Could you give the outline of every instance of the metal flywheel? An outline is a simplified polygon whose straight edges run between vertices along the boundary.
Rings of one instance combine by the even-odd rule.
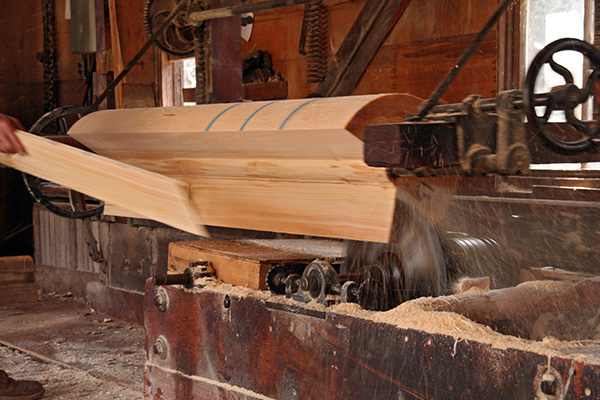
[[[178,15],[177,15],[157,38],[155,44],[164,51],[175,56],[191,56],[194,52],[194,28],[186,22],[185,15],[187,11],[186,6]],[[174,0],[147,0],[145,4],[143,15],[144,24],[148,34],[151,36],[157,31],[170,14],[178,5],[178,1]]]

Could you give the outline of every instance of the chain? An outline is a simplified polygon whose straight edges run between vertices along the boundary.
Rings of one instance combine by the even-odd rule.
[[[208,89],[207,68],[207,62],[208,54],[206,45],[208,41],[208,30],[205,21],[194,29],[194,51],[196,70],[196,88],[195,92],[196,100],[196,104],[205,104],[210,102]],[[205,9],[205,3],[201,0],[194,0],[191,9]]]
[[[55,4],[55,0],[42,0],[43,36],[44,43],[43,46],[43,52],[40,60],[43,64],[44,70],[44,111],[48,112],[58,107],[58,85],[57,74],[56,51],[56,29]]]

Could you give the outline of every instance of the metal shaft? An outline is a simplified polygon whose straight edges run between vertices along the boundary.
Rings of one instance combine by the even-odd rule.
[[[279,8],[296,5],[316,2],[318,0],[270,0],[255,3],[243,4],[235,6],[199,11],[191,11],[187,17],[188,22],[192,24],[199,24],[203,21],[217,19],[226,18],[247,13]]]

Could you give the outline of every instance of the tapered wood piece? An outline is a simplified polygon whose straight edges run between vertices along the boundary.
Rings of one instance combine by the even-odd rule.
[[[27,155],[9,155],[0,153],[0,163],[27,173],[59,184],[85,194],[130,210],[147,218],[155,220],[185,231],[201,235],[207,235],[189,198],[189,186],[177,180],[138,168],[88,152],[43,138],[23,131],[16,131],[17,136],[26,149]]]

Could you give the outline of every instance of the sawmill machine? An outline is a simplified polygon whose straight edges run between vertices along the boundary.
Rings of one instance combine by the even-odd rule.
[[[408,95],[383,95],[301,99],[282,101],[200,105],[195,107],[91,112],[70,126],[67,133],[123,171],[156,178],[154,182],[185,183],[186,220],[174,220],[171,215],[144,214],[144,202],[123,211],[114,197],[104,199],[87,182],[57,182],[102,200],[98,202],[73,193],[69,200],[76,212],[84,212],[153,218],[178,228],[206,225],[274,232],[303,240],[218,240],[171,243],[166,274],[146,280],[144,303],[146,338],[145,393],[147,398],[301,398],[495,399],[518,398],[563,399],[600,398],[600,363],[597,331],[599,296],[597,272],[600,259],[598,143],[600,126],[577,107],[594,100],[600,53],[592,46],[576,39],[561,39],[544,48],[531,63],[523,90],[502,92],[493,100],[471,95],[459,104],[442,104],[437,93],[424,103]],[[571,72],[556,61],[555,54],[569,51],[581,52],[591,68],[581,87],[577,86]],[[464,276],[489,277],[490,292],[446,296],[452,284]],[[148,2],[146,19],[166,27],[177,13],[175,2]],[[40,120],[39,128],[88,113],[80,110],[61,109]],[[547,91],[536,85],[541,70],[559,75],[565,82]],[[37,200],[53,200],[56,188],[28,180]],[[171,34],[193,43],[200,38],[178,19]],[[2,158],[2,162],[31,173],[25,157]],[[80,150],[71,154],[105,162],[103,158]],[[563,113],[567,122],[550,122],[555,113]],[[163,35],[162,47],[178,42]],[[151,29],[155,40],[164,31]],[[576,325],[581,331],[574,334],[568,328]],[[168,4],[166,12],[152,7]],[[518,282],[544,280],[514,287]]]
[[[242,132],[271,110],[282,123],[272,128],[264,124],[259,129],[280,131],[296,117],[310,125],[319,115],[307,112],[312,109],[328,114],[338,113],[340,107],[352,110],[339,125],[352,134],[352,145],[345,136],[333,136],[339,147],[319,155],[309,154],[303,164],[281,166],[275,172],[267,171],[266,179],[286,178],[286,169],[315,168],[313,160],[332,157],[351,169],[357,161],[379,185],[369,196],[381,198],[368,204],[374,211],[365,212],[360,218],[372,217],[374,221],[362,221],[358,233],[323,227],[344,223],[344,213],[356,214],[359,206],[328,214],[329,222],[310,221],[319,228],[280,224],[212,219],[213,225],[347,239],[343,261],[314,269],[277,266],[263,278],[274,293],[285,293],[309,301],[331,291],[347,300],[357,301],[369,309],[389,309],[408,299],[448,293],[449,283],[465,275],[490,276],[492,287],[504,287],[519,283],[522,268],[549,266],[593,274],[598,262],[597,197],[599,181],[596,168],[574,171],[538,170],[536,164],[597,163],[599,128],[595,122],[576,117],[576,108],[592,99],[600,57],[593,47],[576,39],[562,39],[547,46],[533,61],[526,77],[524,91],[503,91],[495,100],[473,95],[458,104],[440,104],[438,100],[444,88],[421,105],[411,96],[363,97],[336,99],[314,99],[235,105],[207,105],[200,111],[191,111],[174,124],[196,123],[205,133],[218,127],[223,114],[239,125]],[[91,107],[62,107],[41,118],[31,130],[39,134],[58,129],[68,133],[101,155],[143,167],[144,160],[100,147],[84,135],[97,131],[84,125],[97,116],[96,127],[108,123],[110,110],[91,114],[153,42],[172,55],[195,55],[198,75],[202,83],[204,21],[266,8],[305,3],[308,9],[310,1],[264,2],[206,11],[200,2],[148,0],[143,17],[151,39]],[[42,180],[26,175],[24,180],[35,199],[57,214],[68,217],[85,218],[101,215],[103,204],[92,201],[90,210],[83,196],[69,191],[69,202],[76,211],[57,206],[40,189]],[[565,51],[580,52],[593,68],[582,88],[576,86],[571,72],[553,60],[555,54]],[[543,94],[535,90],[538,76],[545,67],[562,77],[564,83]],[[87,222],[86,236],[93,260],[102,261],[101,252]],[[159,117],[169,113],[158,108],[152,117],[148,110],[143,117],[167,130],[177,131]],[[203,145],[204,157],[229,157],[226,143],[219,149]],[[356,174],[344,172],[333,178],[350,183],[358,188]],[[116,141],[119,135],[133,132],[139,128],[130,126],[101,139]],[[481,33],[482,37],[510,2],[506,0]],[[122,121],[136,121],[133,111],[121,110]],[[549,123],[550,117],[564,112],[566,123]],[[456,65],[464,64],[477,46],[476,41]],[[280,152],[294,153],[292,142],[278,146]],[[321,139],[311,134],[297,137],[296,142]],[[248,145],[255,153],[240,158],[260,158],[256,145]],[[319,121],[307,130],[331,129]],[[296,212],[299,216],[311,208],[306,201]],[[89,114],[72,129],[68,129],[81,115]],[[263,153],[267,159],[278,159],[285,156]],[[245,177],[266,173],[257,168]],[[231,138],[252,142],[250,135]],[[359,161],[355,149],[365,146]],[[205,100],[207,93],[199,93],[198,102]],[[235,164],[220,167],[235,170]],[[359,196],[350,189],[345,195]],[[439,87],[449,86],[446,79]],[[227,171],[232,176],[244,175]],[[264,197],[275,196],[265,191]],[[349,202],[363,201],[357,197]]]
[[[330,294],[362,304],[364,308],[386,310],[415,297],[447,294],[451,283],[463,276],[490,276],[492,288],[518,284],[524,269],[551,267],[595,275],[599,258],[597,220],[598,171],[593,163],[597,161],[598,124],[575,116],[575,108],[592,97],[597,73],[593,69],[582,89],[575,85],[571,72],[554,61],[553,55],[567,50],[581,53],[595,66],[600,58],[594,47],[576,39],[563,39],[549,45],[535,57],[526,79],[524,92],[514,91],[503,92],[494,100],[471,95],[460,104],[422,104],[419,114],[406,115],[420,106],[415,99],[402,95],[320,99],[200,106],[201,115],[192,107],[180,116],[180,124],[197,124],[208,144],[199,141],[199,150],[174,146],[175,157],[191,157],[192,151],[205,164],[225,162],[209,178],[233,176],[222,185],[238,185],[244,204],[230,196],[226,198],[248,214],[238,221],[215,217],[207,224],[296,234],[347,239],[344,256],[329,263],[275,266],[267,273],[262,273],[259,287],[307,301],[331,302]],[[132,110],[97,112],[84,118],[68,133],[101,154],[140,166],[147,161],[141,156],[124,155],[93,143],[112,143],[125,133],[139,133],[140,147],[148,126],[164,126],[178,134],[168,118],[171,109],[142,111],[148,124],[140,128]],[[296,215],[286,226],[262,217],[252,221],[250,215],[265,213],[249,203],[252,195],[265,197],[263,205],[302,196],[308,186],[319,201],[333,204],[326,217],[310,217],[312,204],[304,201],[282,212]],[[288,142],[275,144],[274,150],[264,150],[265,136],[234,136],[228,125],[252,128],[250,122],[270,120],[275,119],[274,133],[293,125],[295,118],[303,118],[289,131]],[[339,103],[351,114],[350,123],[343,117],[346,133],[326,139],[325,131],[332,128],[315,121],[314,110],[339,115]],[[243,188],[238,177],[256,178],[263,172],[268,180],[302,180],[302,188],[271,189]],[[537,77],[546,64],[566,82],[544,94],[535,91]],[[333,154],[330,164],[341,171],[335,178],[326,175],[324,186],[314,186],[319,162],[328,157]],[[308,140],[316,144],[302,162],[281,161],[282,153],[298,151]],[[372,217],[353,232],[342,225],[362,208],[373,208],[364,215]],[[120,130],[90,141],[88,137],[120,117]],[[584,164],[577,171],[539,170],[537,164]],[[243,139],[253,154],[230,157],[232,142]],[[56,206],[63,216],[87,217],[102,211],[102,206],[74,213]],[[348,210],[342,198],[323,199],[319,189],[328,193],[339,186],[338,194],[352,196]],[[62,117],[74,110],[66,108],[39,120],[38,127]],[[359,170],[381,186],[364,186],[354,171]],[[53,207],[36,187],[29,177],[28,184],[35,198]],[[566,123],[549,123],[551,114],[564,111]],[[352,183],[346,193],[341,185],[327,186],[333,178]],[[260,168],[261,161],[248,164],[247,158],[259,160],[274,162],[272,170]],[[210,209],[218,201],[218,197],[197,201]],[[370,122],[384,119],[403,122],[379,125]],[[301,124],[315,124],[317,133],[309,133]],[[230,115],[231,120],[219,128],[221,116]],[[270,130],[268,123],[256,122],[259,129]],[[99,256],[91,234],[92,254]],[[164,173],[162,163],[152,170]],[[224,130],[209,137],[210,129]],[[213,208],[218,214],[226,211]]]

